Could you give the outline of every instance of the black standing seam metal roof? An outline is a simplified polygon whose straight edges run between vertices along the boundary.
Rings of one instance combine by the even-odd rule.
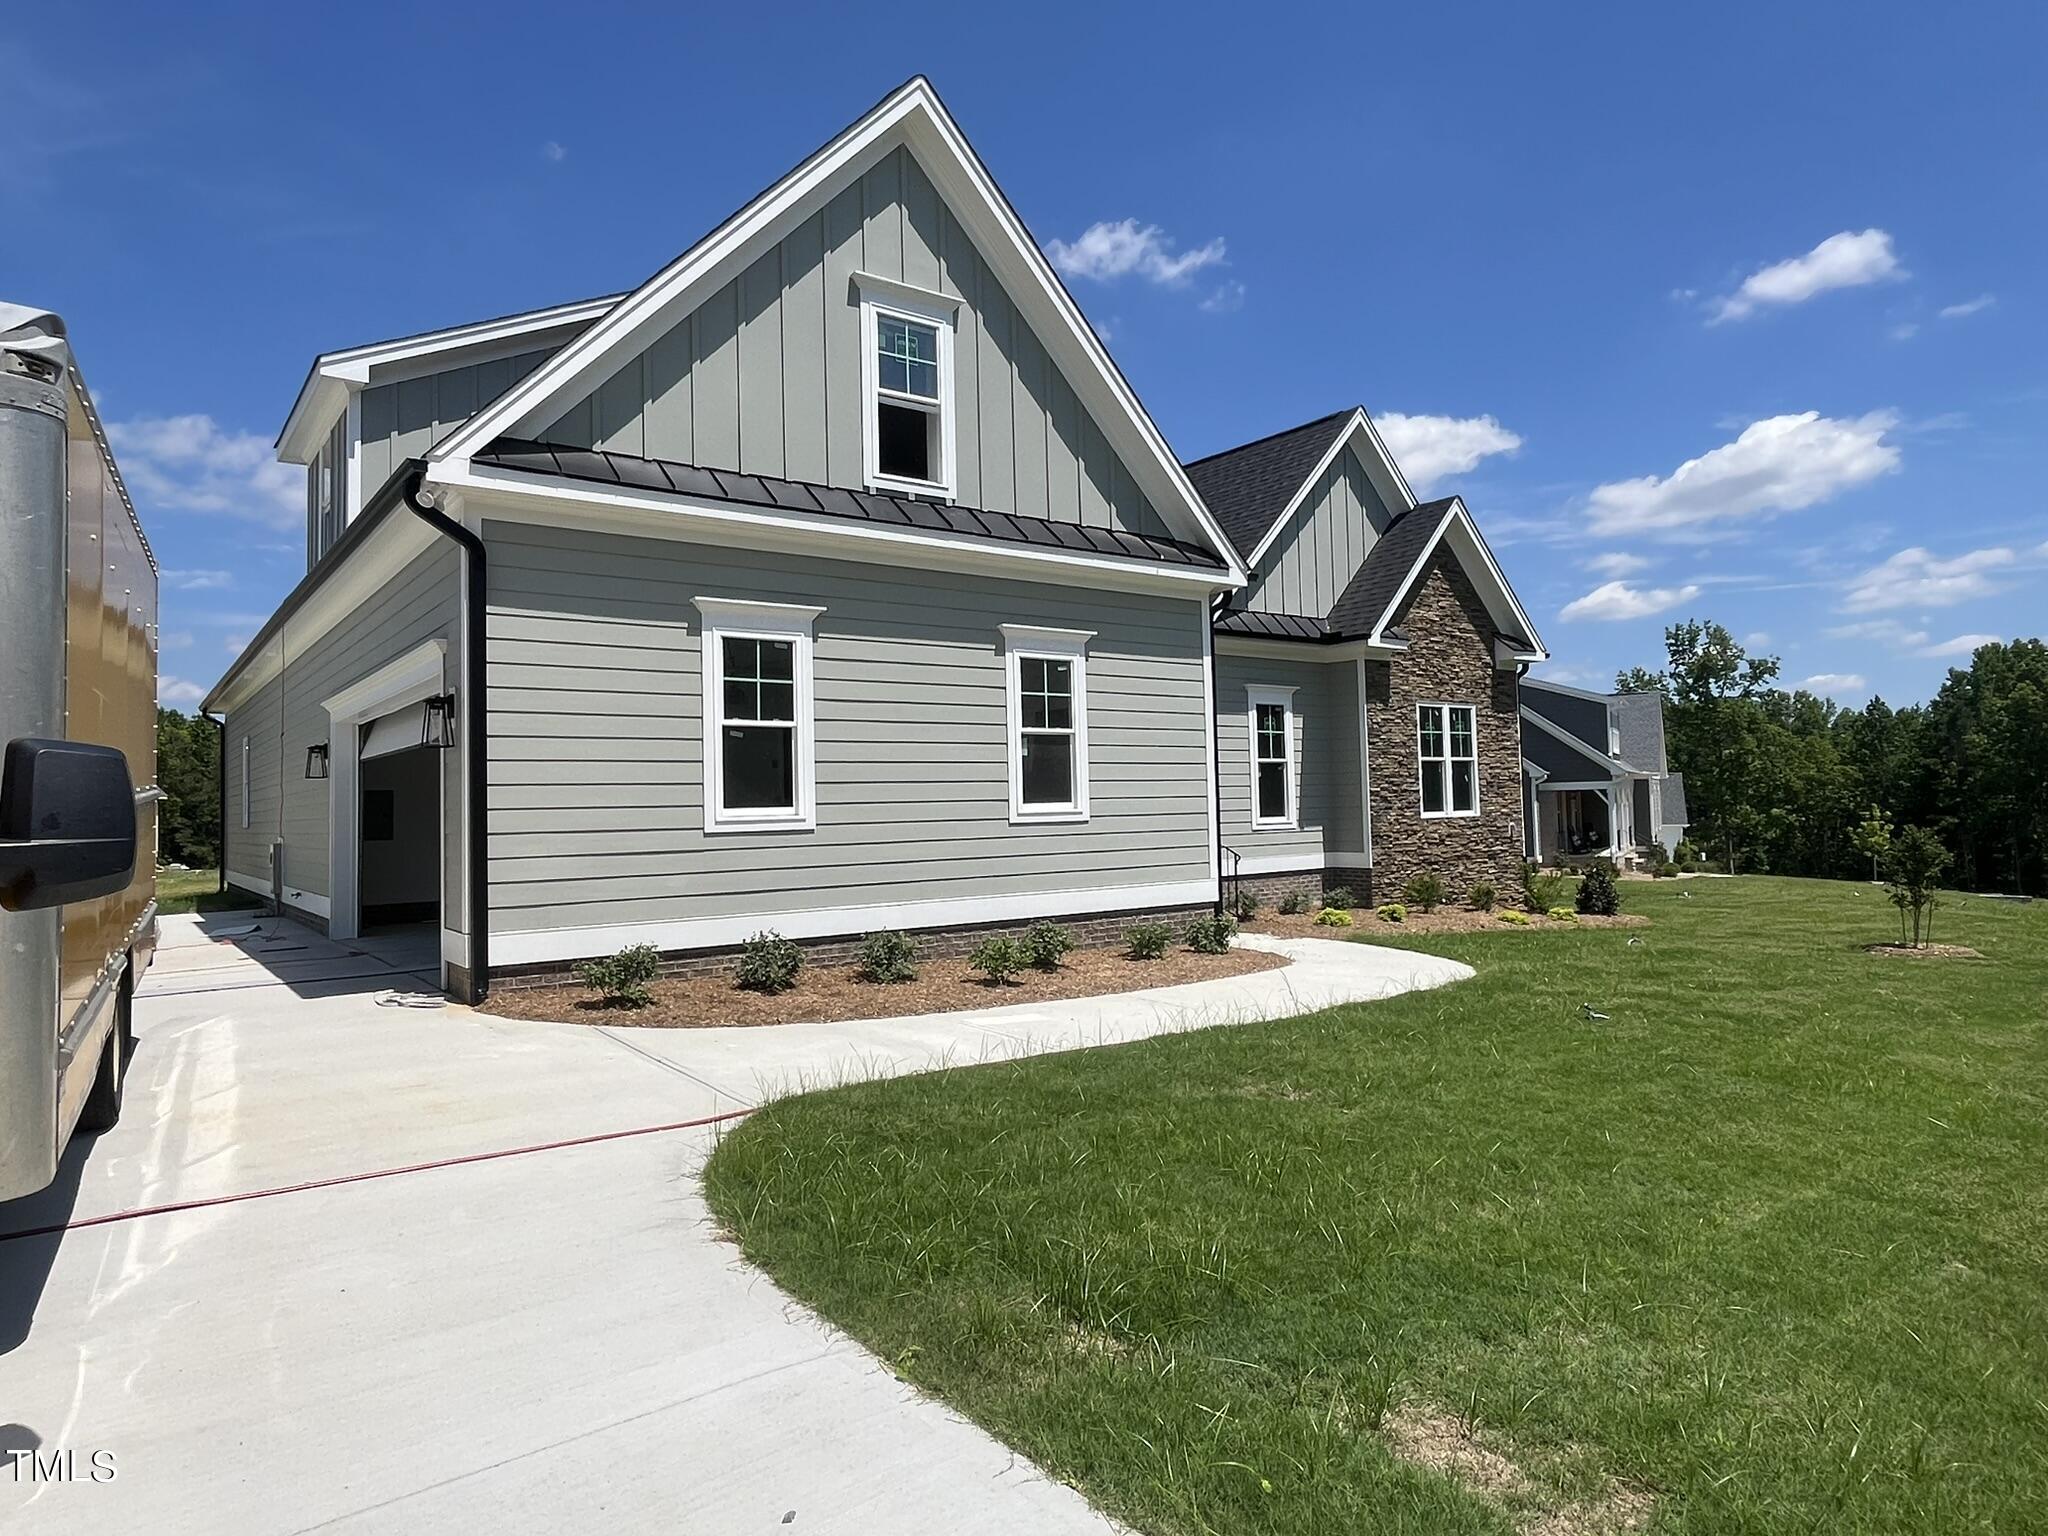
[[[506,469],[900,527],[963,535],[983,540],[1222,571],[1221,556],[1180,541],[949,504],[740,473],[602,451],[557,446],[502,437],[474,457],[475,463]]]
[[[1354,407],[1183,465],[1186,474],[1241,556],[1248,560],[1356,412]]]

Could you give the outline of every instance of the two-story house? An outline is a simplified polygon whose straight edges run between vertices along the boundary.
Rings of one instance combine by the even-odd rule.
[[[1098,928],[1212,907],[1227,880],[1392,889],[1426,866],[1452,885],[1510,882],[1525,840],[1517,680],[1541,644],[1458,500],[1418,504],[1361,410],[1183,466],[928,83],[913,79],[632,292],[320,356],[290,413],[279,453],[306,468],[309,571],[205,701],[226,720],[228,878],[343,939],[383,921],[438,926],[446,984],[459,995],[641,942],[675,954],[731,948],[762,929],[819,942],[886,928],[950,934],[1056,916]]]

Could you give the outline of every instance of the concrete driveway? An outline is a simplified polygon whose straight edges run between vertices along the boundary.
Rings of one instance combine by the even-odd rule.
[[[725,1532],[1106,1532],[1110,1523],[970,1424],[918,1395],[743,1264],[712,1230],[694,1177],[727,1115],[793,1086],[1130,1039],[1171,1029],[1254,1020],[1469,975],[1450,961],[1357,945],[1257,940],[1301,957],[1284,971],[1110,999],[838,1026],[648,1032],[520,1022],[426,1003],[428,954],[404,942],[333,945],[287,923],[219,916],[165,919],[162,948],[137,1000],[138,1043],[122,1125],[73,1149],[51,1191],[0,1207],[0,1525],[11,1531],[294,1532],[307,1530]]]

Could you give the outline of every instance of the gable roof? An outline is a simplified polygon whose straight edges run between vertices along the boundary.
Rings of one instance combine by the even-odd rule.
[[[443,440],[428,456],[430,483],[444,465],[458,480],[468,462],[502,437],[532,439],[561,412],[587,395],[886,154],[907,146],[1017,308],[1158,515],[1178,538],[1215,549],[1230,585],[1244,581],[1243,565],[1156,426],[928,81],[915,76],[608,311],[546,363]]]
[[[1186,464],[1187,475],[1241,555],[1248,559],[1332,448],[1352,412],[1339,412]]]
[[[963,505],[873,493],[595,450],[587,450],[502,438],[471,459],[477,465],[733,502],[791,512],[1076,553],[1220,570],[1223,557],[1203,547],[1121,531],[972,508]]]
[[[436,371],[513,347],[536,348],[560,343],[614,306],[624,295],[615,293],[350,347],[317,355],[274,444],[283,463],[309,463],[323,441],[328,426],[347,402],[350,384],[369,384],[374,369],[417,371]]]
[[[1455,498],[1445,498],[1414,507],[1397,518],[1375,543],[1355,575],[1331,609],[1330,622],[1340,632],[1372,637],[1393,608],[1411,572],[1434,544],[1457,503]]]
[[[1190,463],[1189,474],[1226,527],[1249,566],[1255,568],[1336,459],[1347,448],[1355,450],[1372,486],[1396,518],[1416,504],[1415,496],[1363,407],[1355,407]],[[1211,489],[1232,509],[1226,516],[1211,497]]]

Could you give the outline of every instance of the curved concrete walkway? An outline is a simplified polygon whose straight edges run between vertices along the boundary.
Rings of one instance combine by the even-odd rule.
[[[381,1007],[378,999],[419,985],[396,963],[274,920],[166,918],[162,951],[137,998],[138,1045],[122,1124],[73,1148],[52,1190],[0,1210],[0,1450],[114,1454],[114,1482],[0,1480],[0,1525],[9,1531],[298,1532],[688,1532],[1097,1533],[1112,1523],[785,1296],[715,1235],[696,1179],[716,1130],[672,1130],[439,1166],[419,1165],[697,1119],[800,1086],[1279,1017],[1458,979],[1467,968],[1418,954],[1322,940],[1245,939],[1293,959],[1284,970],[1108,997],[841,1025],[669,1031],[529,1023],[452,1008]],[[259,1197],[133,1216],[140,1209],[253,1195]]]

